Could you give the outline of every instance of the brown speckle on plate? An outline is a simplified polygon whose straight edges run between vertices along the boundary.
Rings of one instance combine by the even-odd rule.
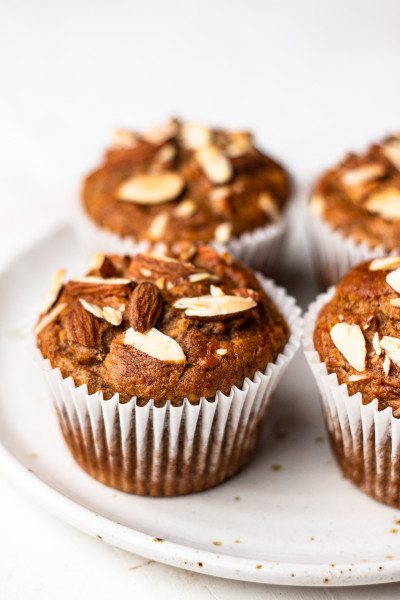
[[[159,542],[164,542],[164,540],[165,539],[156,537],[152,539],[154,540],[152,541]]]
[[[282,469],[282,465],[279,464],[275,464],[271,466],[271,470],[276,471],[278,471]]]
[[[218,546],[222,545],[222,542],[218,541],[213,541],[212,543],[213,545]]]

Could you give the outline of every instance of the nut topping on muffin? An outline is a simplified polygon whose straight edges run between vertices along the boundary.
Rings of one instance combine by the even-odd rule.
[[[184,363],[186,359],[184,352],[178,343],[172,338],[166,335],[154,328],[149,329],[144,333],[137,331],[132,327],[125,332],[124,343],[133,347],[150,356],[163,362],[172,363]]]
[[[232,166],[229,160],[221,150],[216,146],[211,145],[200,149],[195,154],[196,159],[207,177],[212,183],[219,184],[223,184],[228,182],[232,178],[233,172]]]
[[[140,282],[132,293],[129,304],[128,313],[131,326],[139,333],[144,333],[153,327],[156,323],[161,314],[163,306],[163,299],[157,286],[150,282]]]
[[[365,339],[359,325],[351,325],[343,322],[334,325],[330,332],[331,339],[337,348],[351,365],[358,371],[362,372],[365,370],[366,348]]]
[[[244,311],[248,311],[258,305],[250,296],[246,298],[239,296],[228,295],[216,296],[211,294],[197,297],[182,298],[173,303],[176,308],[185,310],[185,315],[191,317],[198,319],[211,320],[219,320],[228,319],[238,315]]]
[[[64,284],[65,270],[60,270],[55,273],[50,289],[46,292],[44,300],[44,305],[42,309],[42,315],[50,310],[57,300],[62,289]]]
[[[93,315],[99,319],[103,319],[109,323],[116,326],[120,325],[122,321],[122,314],[125,308],[122,304],[119,311],[109,306],[101,307],[92,303],[88,302],[81,298],[79,300],[84,308]]]
[[[172,172],[166,172],[158,174],[147,174],[135,176],[121,184],[116,192],[119,199],[139,204],[150,205],[163,203],[174,199],[178,197],[184,188],[185,182],[183,178],[180,174]]]

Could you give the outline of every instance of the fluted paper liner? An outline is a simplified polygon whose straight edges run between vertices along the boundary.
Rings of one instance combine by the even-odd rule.
[[[400,419],[394,417],[392,408],[387,408],[378,412],[378,400],[374,399],[371,403],[363,405],[361,392],[349,396],[347,384],[339,385],[336,374],[328,374],[325,363],[321,362],[313,342],[313,334],[318,314],[322,308],[333,296],[336,288],[332,288],[320,296],[310,306],[304,320],[303,346],[306,357],[319,389],[323,412],[329,435],[332,448],[337,460],[345,475],[367,494],[384,503],[400,508]]]
[[[86,385],[76,387],[71,377],[63,378],[59,369],[52,369],[49,359],[44,360],[39,350],[35,349],[46,379],[65,439],[75,459],[89,474],[106,484],[130,493],[157,496],[179,495],[206,489],[216,485],[233,474],[244,465],[255,445],[258,432],[266,413],[272,394],[289,363],[298,349],[302,322],[295,300],[271,281],[259,276],[261,284],[286,319],[290,329],[290,337],[284,349],[274,362],[268,365],[264,373],[257,372],[253,379],[246,378],[241,388],[233,387],[228,396],[219,391],[212,402],[203,397],[196,406],[185,399],[182,406],[173,406],[169,400],[162,408],[157,408],[152,399],[144,406],[138,406],[135,396],[126,404],[119,403],[118,394],[105,401],[101,391],[89,396]]]
[[[370,246],[365,242],[359,243],[351,237],[347,237],[339,230],[333,229],[331,225],[309,210],[307,211],[307,218],[314,243],[314,248],[313,255],[317,268],[326,287],[337,284],[347,273],[352,267],[362,262],[387,255],[397,255],[399,250],[388,252],[381,246],[374,247]]]
[[[238,260],[255,270],[262,271],[268,274],[272,274],[278,261],[278,256],[284,244],[288,221],[291,209],[287,208],[281,221],[277,223],[258,228],[251,232],[246,232],[237,238],[233,238],[226,244],[215,242],[209,242],[219,251],[227,251]],[[85,214],[77,217],[78,232],[82,242],[87,251],[94,254],[100,249],[103,253],[132,254],[148,251],[151,247],[164,249],[163,242],[155,243],[153,246],[146,240],[135,242],[132,238],[122,237],[98,226]]]

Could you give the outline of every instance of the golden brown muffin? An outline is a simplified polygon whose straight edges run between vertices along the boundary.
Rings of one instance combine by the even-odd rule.
[[[290,193],[290,181],[287,173],[280,165],[254,147],[251,134],[244,132],[230,132],[173,120],[164,126],[139,134],[127,131],[118,131],[114,145],[106,152],[102,165],[87,177],[84,183],[82,196],[84,208],[93,221],[102,228],[135,241],[145,240],[151,243],[164,242],[168,248],[180,241],[226,243],[242,234],[280,221]]]

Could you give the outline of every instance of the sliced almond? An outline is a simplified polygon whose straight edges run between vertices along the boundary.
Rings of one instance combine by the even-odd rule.
[[[222,186],[215,188],[210,191],[210,198],[213,202],[217,202],[226,198],[230,195],[232,190],[230,186]]]
[[[208,280],[214,281],[218,281],[219,280],[218,276],[215,275],[207,272],[197,272],[199,273],[194,273],[189,275],[189,282],[192,283],[196,283]]]
[[[175,158],[177,153],[177,149],[175,145],[172,143],[168,143],[163,146],[158,152],[155,157],[155,160],[160,162],[163,163],[167,163],[173,161]]]
[[[115,326],[119,326],[122,321],[122,312],[111,307],[101,307],[92,303],[88,302],[83,299],[79,299],[80,302],[85,309],[99,319],[103,319],[109,323]]]
[[[375,193],[369,196],[367,200],[364,204],[364,207],[371,212],[378,214],[382,217],[390,221],[395,221],[400,220],[400,189],[393,187]]]
[[[174,303],[174,307],[180,309],[185,310],[185,316],[192,317],[199,319],[210,320],[221,320],[231,318],[257,306],[257,303],[252,299],[228,295],[224,295],[220,297],[214,297],[210,295],[188,298],[181,298]]]
[[[222,223],[215,228],[214,234],[215,240],[221,243],[227,243],[230,239],[232,235],[232,226],[230,223],[226,222],[227,223]]]
[[[396,292],[400,293],[400,268],[397,269],[392,271],[386,276],[386,281]]]
[[[221,349],[217,349],[216,353],[221,356],[223,356],[227,354],[228,350],[224,348],[219,348]]]
[[[211,296],[216,298],[221,297],[225,295],[222,289],[216,286],[212,285],[210,285],[210,294]]]
[[[377,258],[371,261],[369,265],[369,270],[375,271],[376,270],[389,270],[394,268],[400,265],[400,257],[396,256],[395,257],[391,257]]]
[[[195,156],[197,161],[208,179],[215,184],[222,184],[227,182],[232,178],[233,170],[231,163],[220,148],[214,145],[210,145],[196,151]]]
[[[264,190],[259,196],[258,200],[258,204],[263,211],[271,220],[271,221],[275,223],[281,221],[281,214],[277,203],[275,199],[270,192]]]
[[[113,150],[125,149],[129,149],[135,147],[139,143],[139,139],[137,135],[133,132],[126,130],[120,129],[115,131],[112,146]]]
[[[354,375],[350,375],[348,379],[349,382],[355,382],[367,379],[369,378],[368,375],[360,375],[352,374]]]
[[[386,174],[387,170],[384,164],[378,163],[369,163],[346,171],[342,174],[341,179],[343,184],[348,187],[354,187],[362,185],[379,178]]]
[[[183,199],[177,207],[174,212],[177,217],[183,218],[191,216],[196,210],[197,206],[195,202],[193,200],[189,199]]]
[[[380,355],[382,351],[380,344],[379,332],[375,332],[374,336],[372,341],[374,350],[377,355]]]
[[[104,260],[106,256],[104,253],[98,252],[92,258],[90,262],[89,268],[91,271],[100,269],[103,264]]]
[[[400,307],[400,298],[396,298],[394,299],[390,299],[390,304],[395,307]]]
[[[353,368],[360,372],[365,371],[366,361],[366,345],[364,336],[359,326],[357,325],[350,325],[343,322],[333,326],[330,332],[330,336],[333,342],[336,347],[346,359]]]
[[[185,182],[182,176],[178,173],[170,171],[157,174],[144,174],[133,177],[122,183],[118,188],[116,194],[119,199],[126,201],[144,205],[154,205],[173,200],[178,197],[183,190]]]
[[[163,125],[151,128],[145,132],[142,136],[142,138],[152,144],[160,144],[168,140],[177,135],[178,131],[178,125],[175,120],[171,120]]]
[[[33,331],[37,334],[38,334],[59,315],[62,311],[67,305],[66,303],[61,303],[52,309],[49,313],[42,317],[40,321]]]
[[[389,375],[391,364],[391,358],[390,360],[389,356],[385,356],[385,358],[383,362],[383,369],[386,375]]]
[[[310,205],[309,205],[311,212],[320,217],[324,216],[325,208],[325,202],[322,196],[318,195],[314,194],[316,195],[313,195],[310,201]]]
[[[169,218],[169,214],[166,212],[161,212],[154,218],[148,230],[148,234],[150,238],[154,241],[159,240],[163,238],[166,230]]]
[[[124,343],[132,346],[144,353],[158,360],[169,363],[184,363],[186,359],[185,355],[180,345],[172,338],[164,334],[160,331],[153,327],[144,333],[140,333],[131,327],[125,332]]]
[[[66,270],[60,270],[55,273],[50,289],[46,293],[44,297],[44,304],[41,313],[42,314],[46,313],[54,304],[56,301],[63,286]]]
[[[363,330],[367,330],[371,325],[374,318],[374,316],[372,315],[370,315],[367,320],[363,327]],[[344,319],[339,319],[342,320]]]
[[[385,143],[382,147],[382,151],[386,158],[394,165],[396,169],[400,170],[400,140],[394,139]]]
[[[253,150],[253,139],[251,134],[246,132],[232,132],[228,134],[227,155],[233,158],[241,156],[247,154]]]
[[[193,123],[182,124],[181,133],[182,141],[184,145],[189,149],[193,150],[197,150],[209,145],[212,143],[212,132],[201,124]]]
[[[154,282],[158,289],[163,290],[165,289],[165,277],[161,277]]]
[[[397,366],[400,366],[400,338],[389,336],[383,336],[380,342],[381,347],[385,352],[386,356],[390,358]]]
[[[104,278],[93,276],[85,276],[87,277],[71,279],[70,282],[73,282],[85,284],[102,285],[113,285],[118,286],[130,284],[131,280],[127,278]]]

